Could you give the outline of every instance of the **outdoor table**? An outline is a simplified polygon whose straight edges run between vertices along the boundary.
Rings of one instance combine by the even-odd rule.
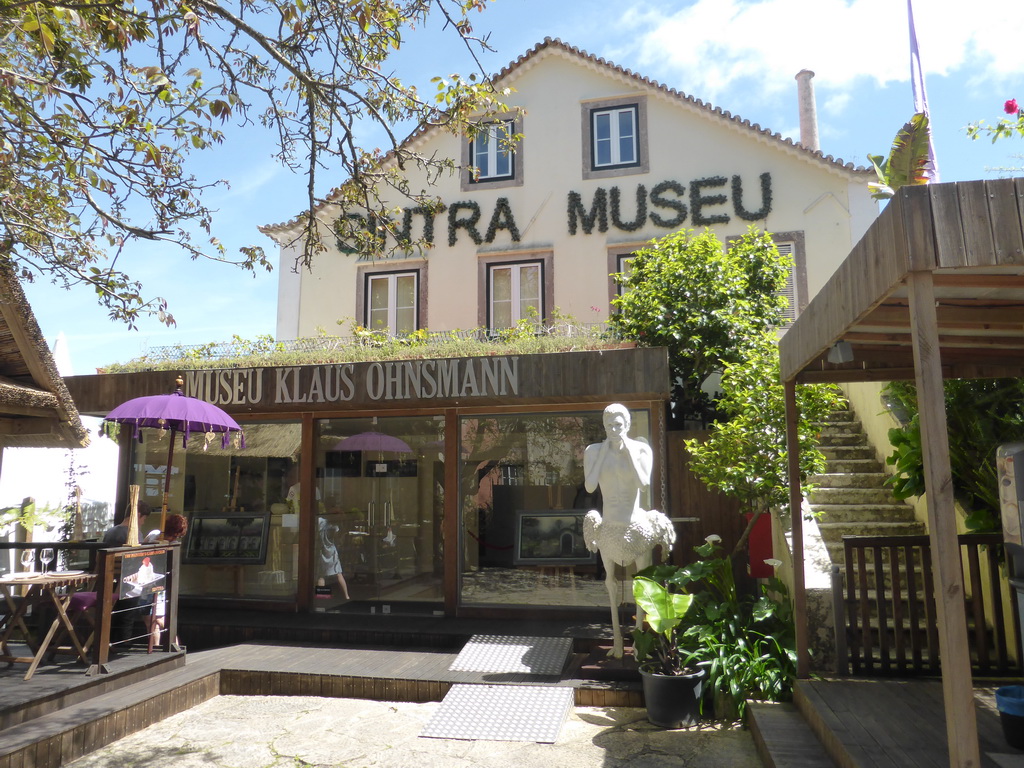
[[[16,662],[30,664],[24,680],[31,679],[59,629],[69,637],[73,651],[82,663],[89,663],[86,649],[77,635],[72,621],[68,617],[67,608],[75,592],[91,590],[96,574],[79,571],[65,571],[34,575],[12,574],[0,577],[0,589],[10,612],[9,617],[0,639],[0,662],[7,662],[9,666]],[[55,609],[56,615],[43,638],[37,642],[23,620],[29,607],[48,605]],[[16,627],[20,628],[30,649],[34,651],[34,656],[14,656],[9,646],[9,640]],[[15,599],[14,591],[18,588],[24,589],[20,602]]]

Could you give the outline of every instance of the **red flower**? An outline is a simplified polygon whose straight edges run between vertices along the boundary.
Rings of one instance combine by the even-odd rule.
[[[1020,111],[1017,100],[1015,99],[1010,99],[1005,102],[1004,106],[1004,110],[1006,114],[1015,115]]]

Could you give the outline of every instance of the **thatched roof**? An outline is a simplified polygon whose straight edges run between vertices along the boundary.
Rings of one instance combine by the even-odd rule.
[[[42,334],[17,278],[9,265],[0,264],[0,447],[83,447],[89,443],[89,437]]]

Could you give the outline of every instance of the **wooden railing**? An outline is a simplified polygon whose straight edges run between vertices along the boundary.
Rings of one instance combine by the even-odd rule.
[[[103,549],[97,552],[96,582],[98,614],[96,628],[96,641],[93,647],[93,664],[89,673],[106,672],[112,646],[145,640],[147,635],[136,636],[130,631],[127,637],[116,638],[112,636],[112,628],[116,622],[114,617],[120,612],[124,611],[129,628],[137,625],[136,615],[148,614],[153,609],[149,601],[125,607],[117,601],[122,590],[122,570],[126,557],[138,558],[147,555],[155,556],[166,552],[165,590],[166,598],[163,625],[165,631],[158,646],[163,651],[179,650],[177,638],[177,612],[180,565],[180,543],[165,544],[144,544],[140,546]]]
[[[60,556],[51,568],[72,567],[88,570],[97,574],[95,608],[90,610],[95,631],[90,646],[91,666],[88,673],[106,672],[112,646],[125,645],[132,643],[146,643],[147,635],[134,634],[142,616],[153,611],[149,600],[126,607],[118,604],[122,582],[121,575],[126,556],[138,558],[166,554],[166,567],[163,583],[166,597],[163,623],[164,631],[157,647],[163,651],[180,651],[177,641],[177,613],[181,543],[145,544],[134,547],[112,548],[100,542],[0,542],[0,551],[51,548],[60,551]],[[126,638],[112,637],[111,630],[119,613],[131,630]],[[36,571],[39,566],[37,553]]]
[[[932,574],[929,536],[844,536],[845,579],[837,579],[834,588],[837,626],[845,629],[837,634],[837,649],[841,673],[850,672],[855,675],[897,675],[938,674],[940,670],[937,615]],[[977,674],[1019,674],[1021,670],[1020,635],[1015,596],[1011,593],[1003,562],[1002,534],[963,534],[958,537],[962,555],[968,637],[973,671]]]

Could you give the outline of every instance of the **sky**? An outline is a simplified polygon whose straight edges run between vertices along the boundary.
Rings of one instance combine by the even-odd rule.
[[[906,4],[901,0],[701,0],[649,3],[626,0],[492,0],[485,11],[472,17],[476,33],[487,34],[494,51],[481,56],[486,71],[494,74],[547,37],[551,36],[787,137],[799,139],[795,74],[804,68],[813,71],[822,152],[865,167],[868,153],[887,155],[896,132],[913,114]],[[137,331],[111,321],[86,288],[66,291],[39,280],[25,289],[42,331],[52,345],[59,333],[66,338],[70,363],[63,373],[86,374],[114,362],[126,362],[158,347],[255,338],[275,333],[277,272],[253,275],[228,265],[196,261],[167,245],[137,244],[119,258],[119,266],[141,279],[148,293],[165,297],[178,325],[168,329],[154,318],[141,320]],[[914,11],[941,182],[1023,175],[1010,169],[1024,165],[1024,140],[970,141],[964,128],[971,122],[999,120],[1006,99],[1024,99],[1024,58],[1019,51],[1024,36],[1024,4],[1017,0],[975,0],[968,4],[942,0],[916,0]],[[302,210],[305,181],[274,164],[272,138],[256,128],[235,131],[214,154],[202,153],[203,171],[228,180],[231,188],[220,188],[205,199],[217,212],[213,231],[232,253],[244,245],[262,245],[277,264],[275,244],[256,230],[260,225],[289,221]],[[460,43],[431,20],[395,58],[394,71],[405,81],[427,86],[432,76],[473,70]],[[342,181],[324,175],[324,191]],[[325,330],[345,335],[347,326]]]

